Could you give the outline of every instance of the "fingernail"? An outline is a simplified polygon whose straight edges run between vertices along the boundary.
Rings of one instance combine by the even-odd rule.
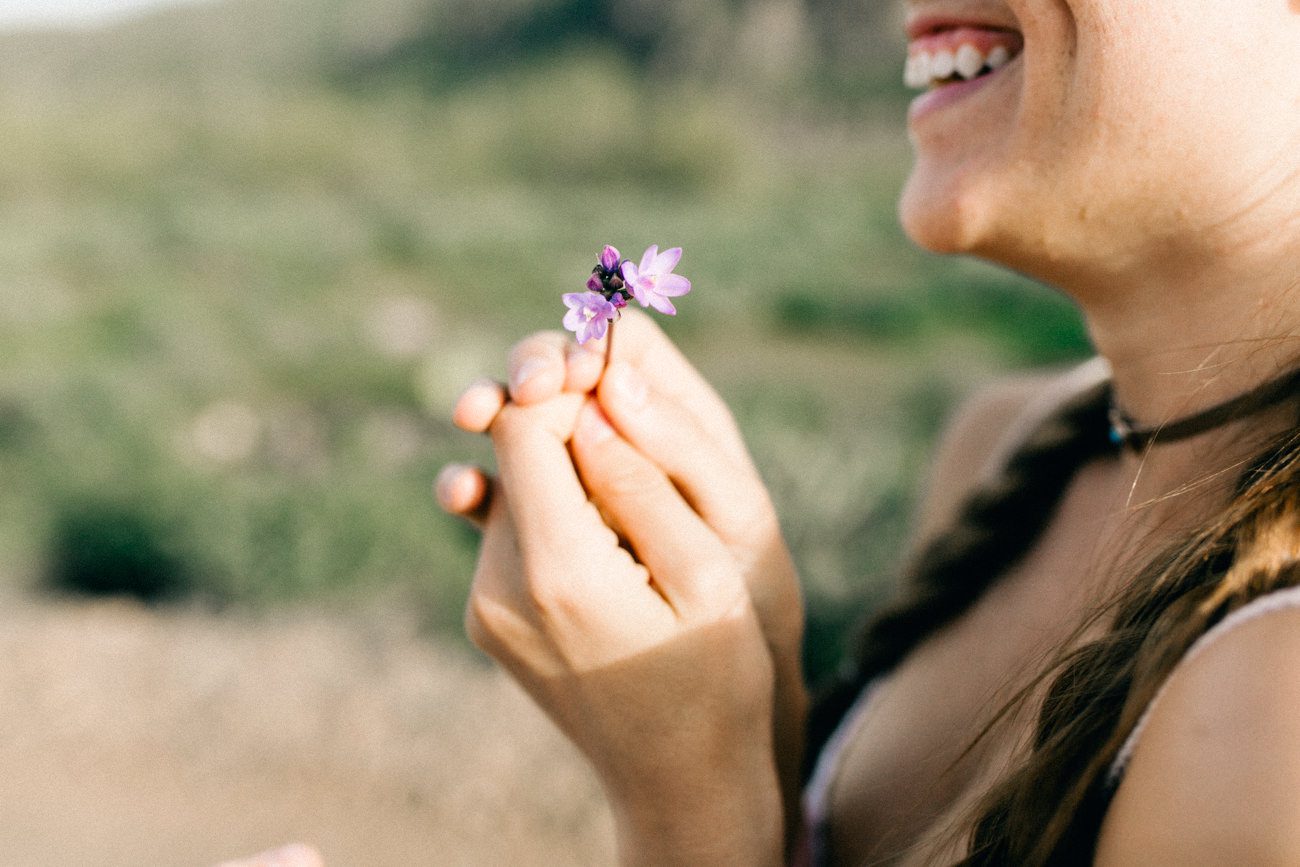
[[[537,358],[533,358],[524,362],[515,372],[512,382],[512,387],[517,389],[521,387],[547,367],[547,361]]]
[[[579,420],[578,433],[585,440],[591,444],[600,444],[613,436],[614,432],[603,412],[595,404],[589,403],[584,406]]]
[[[631,365],[621,363],[614,366],[607,375],[614,399],[630,410],[638,410],[644,407],[648,398],[648,388],[645,381],[641,376]]]
[[[464,466],[460,464],[448,464],[438,473],[435,483],[435,496],[441,506],[452,507],[452,495],[456,481],[464,470]]]
[[[566,345],[565,350],[566,362],[581,361],[598,358],[603,362],[604,356],[604,347],[595,341],[589,341],[583,345],[573,342]]]

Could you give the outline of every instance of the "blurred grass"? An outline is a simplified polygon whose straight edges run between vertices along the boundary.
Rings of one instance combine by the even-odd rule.
[[[213,603],[257,606],[307,598],[338,606],[380,597],[419,607],[433,630],[456,632],[473,561],[474,535],[436,513],[428,487],[442,461],[489,458],[484,445],[451,429],[445,414],[460,386],[479,373],[501,374],[505,349],[524,332],[559,325],[558,295],[581,282],[603,242],[634,252],[650,242],[685,246],[682,269],[698,287],[667,328],[731,403],[772,488],[807,584],[813,621],[828,626],[809,648],[814,670],[832,666],[843,625],[884,594],[933,436],[955,397],[1007,367],[1067,360],[1087,351],[1074,311],[1042,289],[975,263],[933,260],[908,247],[894,221],[894,201],[908,164],[898,91],[891,83],[862,91],[855,103],[683,75],[647,75],[616,51],[558,49],[434,93],[402,79],[341,88],[336,67],[258,77],[225,61],[162,77],[148,45],[196,41],[157,37],[223,19],[220,6],[99,33],[43,36],[44,54],[9,53],[0,92],[7,133],[0,147],[0,545],[4,579],[21,588],[52,581],[86,526],[129,527],[158,564],[172,564],[192,593]],[[97,39],[134,45],[148,63],[107,65],[101,78],[57,52],[80,52]],[[59,75],[21,74],[24,63]]]

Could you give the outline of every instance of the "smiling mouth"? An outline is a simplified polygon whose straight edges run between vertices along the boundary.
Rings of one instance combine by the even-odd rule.
[[[931,90],[991,75],[1011,62],[1023,52],[1023,37],[1017,32],[1009,30],[967,26],[950,26],[919,34],[912,39],[905,68],[904,81],[907,87],[920,90]]]

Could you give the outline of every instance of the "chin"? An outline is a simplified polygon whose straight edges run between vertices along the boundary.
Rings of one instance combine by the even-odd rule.
[[[1012,179],[1003,174],[990,179],[998,182],[975,183],[975,179],[986,180],[987,176],[978,172],[953,169],[938,172],[920,160],[908,179],[901,196],[898,211],[904,233],[920,248],[937,254],[972,256],[1050,283],[1062,277],[1055,265],[1076,261],[1076,257],[1066,255],[1073,233],[1047,230],[1047,225],[1062,229],[1058,216],[1026,195],[1013,193]]]
[[[970,256],[1004,268],[1057,288],[1073,296],[1077,279],[1097,272],[1098,257],[1095,253],[1106,245],[1097,240],[1085,243],[1053,214],[1038,211],[1028,218],[1026,209],[1007,205],[995,196],[976,195],[974,190],[923,183],[924,178],[914,174],[905,187],[899,203],[899,217],[906,235],[920,248],[936,254]]]
[[[903,190],[899,204],[899,217],[906,235],[921,248],[938,254],[965,254],[975,252],[980,234],[974,216],[979,209],[974,207],[970,196],[963,193],[955,178],[949,179],[947,183],[936,183],[917,167],[911,174]]]

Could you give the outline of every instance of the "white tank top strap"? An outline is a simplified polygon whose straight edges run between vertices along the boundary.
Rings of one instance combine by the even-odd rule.
[[[839,768],[843,751],[863,721],[884,678],[878,677],[869,682],[859,695],[817,757],[812,774],[803,792],[803,806],[810,850],[807,864],[824,865],[828,859],[826,835],[828,828],[830,792]]]
[[[1194,642],[1178,663],[1174,670],[1189,663],[1229,632],[1250,621],[1277,611],[1300,608],[1300,585],[1270,592],[1255,599],[1228,615]],[[1145,710],[1121,747],[1109,769],[1106,781],[1109,788],[1113,789],[1118,786],[1156,706],[1166,691],[1169,682],[1168,677]]]

